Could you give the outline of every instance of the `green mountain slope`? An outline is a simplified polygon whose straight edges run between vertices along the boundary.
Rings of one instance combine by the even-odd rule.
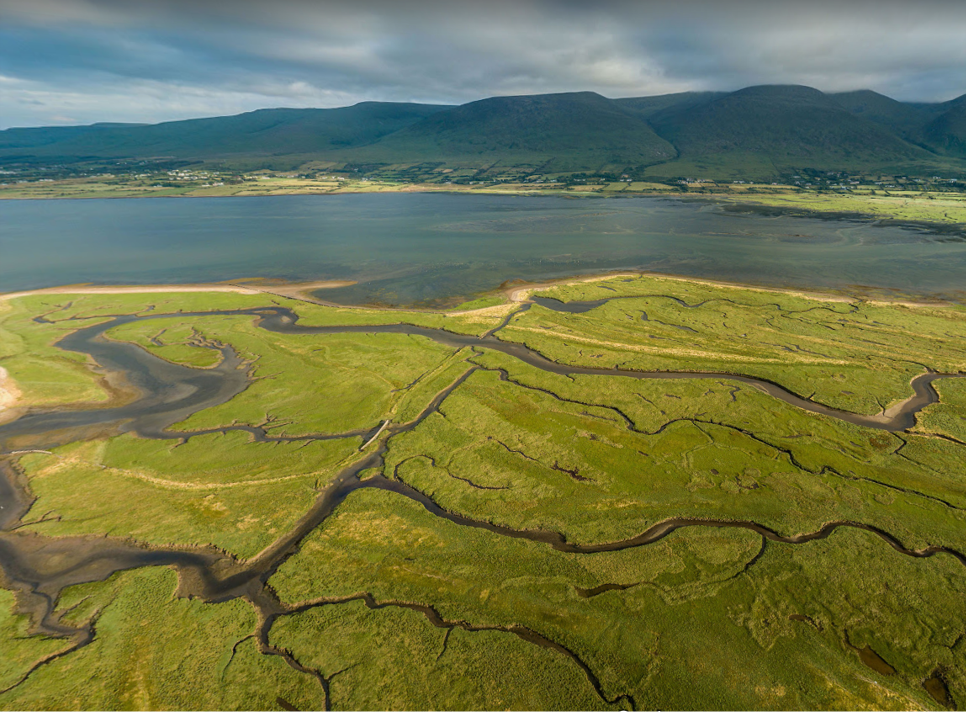
[[[951,156],[966,158],[966,95],[943,105],[947,110],[927,125],[923,130],[923,135],[926,142],[938,152]]]
[[[834,102],[857,117],[873,122],[890,130],[910,142],[919,143],[923,142],[923,130],[927,123],[943,112],[945,105],[937,104],[904,103],[870,90],[855,91],[828,95]]]
[[[830,95],[836,102],[856,116],[870,120],[894,132],[906,140],[943,155],[966,157],[966,95],[948,102],[931,104],[900,102],[871,91],[858,91],[841,94]]]
[[[686,92],[664,95],[617,99],[613,101],[626,110],[646,120],[658,113],[669,109],[686,110],[707,104],[716,99],[726,96],[727,92]]]
[[[607,165],[616,166],[647,165],[669,160],[677,155],[674,147],[655,133],[648,124],[613,101],[591,92],[489,98],[436,113],[370,146],[353,152],[356,159],[387,162],[424,161],[485,165],[499,161],[502,165],[520,164],[545,165],[546,170],[595,170]]]
[[[469,173],[482,168],[493,168],[491,175],[582,172],[615,174],[627,170],[645,176],[770,179],[800,170],[929,174],[963,173],[966,156],[966,97],[940,104],[906,104],[868,90],[830,95],[802,86],[758,86],[730,93],[695,92],[611,100],[591,92],[490,98],[454,107],[431,105],[369,102],[338,109],[268,109],[238,115],[148,125],[114,124],[0,130],[0,163],[44,166],[125,159],[206,162],[238,169],[298,167],[314,160],[347,165],[363,174],[374,167],[415,180],[442,165]]]
[[[13,128],[0,132],[0,152],[12,149],[40,149],[53,144],[71,141],[84,140],[95,142],[103,141],[110,132],[142,126],[143,124],[98,123],[90,125],[55,127],[23,128]]]
[[[41,158],[116,157],[136,157],[219,158],[243,155],[297,155],[312,154],[369,143],[447,107],[415,104],[368,102],[336,109],[265,109],[233,116],[170,122],[154,125],[97,125],[86,127],[15,129],[0,132],[0,156],[20,155]]]
[[[749,157],[771,163],[778,171],[790,167],[826,169],[864,168],[930,159],[930,153],[903,140],[893,132],[880,125],[853,115],[830,97],[814,89],[796,86],[762,86],[744,89],[695,107],[672,106],[653,115],[650,121],[658,133],[677,147],[684,159],[699,158],[738,163]]]

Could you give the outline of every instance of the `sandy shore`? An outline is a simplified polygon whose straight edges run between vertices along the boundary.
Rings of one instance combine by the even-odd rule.
[[[311,291],[351,286],[358,282],[351,280],[329,280],[304,283],[291,283],[276,285],[268,285],[252,284],[239,286],[249,289],[253,289],[259,292],[321,304],[324,304],[310,295]]]
[[[505,291],[507,298],[512,302],[521,303],[527,301],[531,293],[545,289],[561,286],[567,286],[606,280],[616,278],[638,277],[646,273],[636,272],[628,272],[624,273],[612,273],[600,274],[592,276],[529,284],[513,287]]]
[[[356,282],[348,280],[330,280],[305,283],[295,283],[282,286],[269,286],[217,283],[211,284],[182,284],[103,286],[85,284],[81,285],[69,285],[56,287],[5,293],[0,293],[0,302],[21,297],[48,294],[118,294],[163,293],[220,292],[229,292],[250,295],[261,293],[268,293],[297,298],[304,292],[322,289],[349,286]]]
[[[16,385],[3,367],[0,367],[0,423],[3,420],[4,412],[14,407],[22,395]]]
[[[302,283],[285,283],[276,285],[219,283],[105,286],[82,284],[6,293],[0,293],[0,302],[27,296],[50,294],[122,294],[224,292],[252,295],[262,293],[305,301],[325,306],[379,310],[383,308],[358,305],[341,305],[321,301],[309,295],[311,291],[349,286],[357,283],[351,280],[327,280]],[[918,301],[848,296],[820,291],[807,291],[800,288],[783,288],[741,284],[679,275],[637,271],[614,272],[515,285],[501,290],[511,305],[527,302],[533,292],[556,287],[596,282],[619,278],[646,277],[656,279],[707,285],[724,288],[786,294],[825,301],[849,302],[859,298],[873,304],[919,307],[942,305],[942,301]],[[495,316],[504,313],[507,305],[500,305],[462,312],[446,310],[438,312],[448,315],[491,314]],[[405,308],[391,308],[390,311],[413,311]],[[423,308],[416,311],[434,311]]]
[[[254,289],[230,285],[210,284],[198,284],[196,285],[149,285],[127,286],[95,286],[89,285],[65,286],[0,294],[0,301],[8,300],[21,297],[48,294],[113,294],[146,293],[213,292],[232,292],[244,294],[256,294],[260,292]]]

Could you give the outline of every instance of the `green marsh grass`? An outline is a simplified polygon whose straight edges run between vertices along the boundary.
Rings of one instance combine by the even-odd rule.
[[[919,416],[916,430],[928,433],[936,433],[966,443],[966,380],[957,380],[940,381],[934,384],[940,398],[940,402],[927,407]]]
[[[760,536],[743,530],[685,529],[641,549],[589,555],[563,554],[542,545],[492,535],[434,518],[418,505],[385,492],[364,490],[352,494],[270,581],[287,603],[368,592],[378,601],[415,601],[433,606],[444,618],[479,625],[524,625],[576,652],[592,668],[607,694],[632,693],[639,707],[687,709],[760,708],[934,708],[920,682],[941,665],[955,696],[966,692],[960,644],[965,613],[966,570],[948,555],[918,560],[897,553],[872,534],[841,529],[825,540],[799,545],[768,544],[762,553]],[[291,624],[283,617],[272,631],[273,641],[312,653],[311,640],[329,640],[313,652],[328,674],[353,662],[368,670],[370,653],[359,649],[361,635],[381,636],[387,620],[403,619],[378,654],[417,665],[419,679],[436,671],[427,649],[441,650],[441,633],[419,622],[415,614],[395,615],[390,608],[367,612],[357,603],[323,607],[315,618],[300,613]],[[413,689],[392,677],[381,684],[391,691],[389,707],[427,707],[447,693],[431,686]],[[894,676],[881,675],[864,666],[851,646],[869,646],[897,670]],[[627,585],[586,599],[577,592],[608,583]],[[349,688],[344,693],[352,702],[368,692]],[[482,706],[477,695],[461,699],[463,706]],[[537,691],[543,686],[536,671],[527,683]],[[534,669],[546,651],[531,648]]]
[[[628,381],[623,390],[608,377],[581,377],[575,381],[515,364],[507,357],[488,354],[473,361],[494,368],[506,368],[512,381],[501,381],[497,371],[477,371],[415,430],[390,439],[384,474],[404,480],[434,498],[444,508],[516,528],[557,530],[579,544],[625,539],[670,516],[757,521],[788,536],[812,532],[831,520],[849,520],[880,526],[911,546],[945,545],[965,549],[966,491],[958,473],[964,445],[909,436],[904,458],[892,454],[904,443],[901,438],[798,410],[748,387],[735,392],[732,385],[710,381]],[[631,430],[620,414],[630,418],[639,432]]]
[[[66,619],[76,623],[96,619],[96,637],[89,645],[37,669],[25,683],[0,696],[0,706],[6,709],[279,709],[278,696],[300,709],[322,709],[322,691],[315,680],[290,668],[282,658],[259,654],[252,636],[256,624],[253,608],[239,599],[216,605],[174,597],[178,577],[165,567],[119,573],[104,582],[71,587],[60,600],[61,611],[77,606]],[[4,637],[4,650],[12,642]]]
[[[58,448],[53,455],[29,455],[21,460],[36,500],[25,518],[24,530],[52,536],[107,534],[160,546],[215,546],[242,558],[253,556],[287,531],[312,504],[319,488],[328,483],[341,461],[354,455],[362,440],[282,443],[249,443],[245,432],[193,438],[182,446],[176,441],[143,440],[126,435],[111,439],[79,443]]]
[[[966,371],[966,312],[948,307],[888,305],[860,300],[831,300],[773,291],[722,287],[709,284],[644,276],[553,288],[541,294],[565,301],[626,297],[581,314],[560,313],[536,306],[512,321],[499,337],[523,343],[558,361],[586,367],[617,367],[635,370],[686,370],[723,372],[759,377],[776,382],[797,394],[837,408],[872,415],[911,395],[909,381],[929,367],[942,372]]]
[[[202,341],[231,345],[250,365],[253,384],[230,402],[195,414],[173,429],[216,429],[245,424],[278,436],[372,430],[384,421],[412,423],[438,394],[471,369],[477,369],[413,430],[389,437],[384,466],[359,473],[401,479],[457,514],[520,529],[551,529],[580,544],[619,541],[673,516],[757,522],[785,535],[813,532],[829,521],[846,520],[881,528],[912,549],[938,545],[966,550],[966,490],[962,475],[966,381],[938,381],[941,401],[922,412],[916,431],[891,434],[800,410],[747,385],[723,379],[640,380],[608,376],[557,376],[487,348],[451,350],[427,339],[396,334],[279,335],[259,330],[250,316],[184,316],[176,313],[284,304],[312,325],[412,323],[480,334],[496,325],[500,317],[448,317],[439,313],[337,309],[261,295],[42,295],[0,303],[0,358],[32,406],[104,401],[108,394],[86,362],[51,345],[71,330],[123,312],[171,315],[117,328],[109,334],[175,362],[204,369],[218,358]],[[870,532],[840,528],[825,539],[797,545],[768,542],[747,529],[690,527],[645,547],[582,556],[452,523],[395,493],[364,488],[349,495],[268,582],[285,605],[310,607],[275,620],[269,640],[329,677],[334,708],[610,708],[571,657],[527,643],[507,629],[521,625],[571,650],[598,678],[606,699],[631,693],[638,708],[777,709],[937,708],[921,682],[938,670],[959,704],[966,700],[966,568],[950,555],[907,557]],[[647,276],[556,287],[544,293],[567,301],[627,296],[583,314],[563,314],[534,306],[497,334],[565,363],[599,367],[718,371],[758,376],[831,406],[872,414],[910,396],[909,380],[926,368],[966,371],[966,311],[949,307],[896,305],[728,287]],[[156,546],[217,547],[239,558],[250,558],[287,532],[343,467],[361,457],[362,434],[329,441],[259,443],[237,430],[163,441],[124,435],[75,443],[20,459],[35,501],[18,536],[110,536]],[[254,609],[242,600],[213,604],[175,597],[175,572],[162,568],[132,571],[64,591],[57,605],[68,625],[96,619],[94,642],[41,667],[0,699],[1,708],[272,709],[281,703],[316,710],[325,702],[317,680],[257,651]],[[10,592],[0,592],[0,685],[9,684],[66,642],[32,635]],[[310,606],[321,597],[341,599],[366,592],[377,601],[429,605],[445,619],[488,631],[436,628],[421,612],[392,606],[371,611],[359,601]],[[886,675],[864,665],[857,651],[868,646],[895,671]],[[54,324],[31,321],[44,313]]]

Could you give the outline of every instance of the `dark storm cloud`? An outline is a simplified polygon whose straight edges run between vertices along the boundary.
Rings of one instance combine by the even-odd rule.
[[[236,112],[267,106],[340,106],[366,99],[458,103],[498,94],[591,90],[613,97],[708,89],[733,89],[757,83],[800,83],[828,91],[870,88],[903,100],[945,100],[966,92],[966,2],[929,0],[915,2],[743,2],[684,0],[675,3],[531,1],[471,3],[463,2],[244,0],[217,2],[202,0],[0,0],[0,126],[102,121],[151,121]]]

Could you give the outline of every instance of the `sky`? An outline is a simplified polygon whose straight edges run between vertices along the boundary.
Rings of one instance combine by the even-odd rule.
[[[756,84],[804,84],[827,92],[869,88],[903,101],[945,101],[966,93],[966,0],[837,0],[769,0],[679,0],[672,2],[585,0],[391,1],[343,0],[0,0],[0,129],[15,126],[66,125],[106,121],[150,123],[276,107],[337,107],[370,100],[457,104],[492,96],[591,90],[609,97],[643,96],[695,90],[733,90]]]

